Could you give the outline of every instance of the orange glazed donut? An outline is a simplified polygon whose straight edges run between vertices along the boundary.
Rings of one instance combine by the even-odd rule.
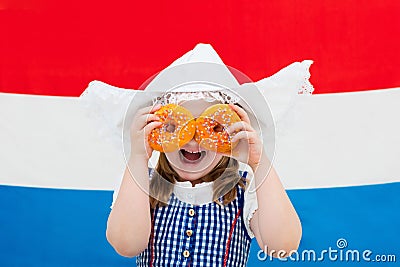
[[[195,140],[204,148],[209,150],[213,150],[221,153],[225,153],[229,152],[237,145],[238,141],[232,144],[230,140],[230,135],[227,133],[226,128],[234,123],[241,121],[240,117],[239,117],[235,111],[230,108],[228,104],[216,104],[206,109],[197,120],[197,127],[196,131]]]
[[[162,107],[153,114],[158,116],[163,124],[160,126],[152,130],[148,136],[148,139],[150,147],[161,152],[171,152],[177,150],[182,146],[189,142],[193,137],[196,130],[196,126],[194,118],[190,111],[183,107],[175,104],[169,104]]]

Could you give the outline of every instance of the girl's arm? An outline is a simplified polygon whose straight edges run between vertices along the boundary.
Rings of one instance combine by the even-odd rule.
[[[121,186],[116,200],[109,216],[107,224],[106,236],[108,241],[120,255],[128,257],[136,256],[146,248],[148,243],[151,229],[151,224],[149,200],[148,194],[142,190],[134,179],[141,179],[140,185],[145,186],[144,190],[148,191],[148,174],[147,161],[142,158],[131,158],[129,165],[135,168],[130,168],[133,174],[126,168]]]
[[[250,226],[255,235],[258,242],[263,251],[269,255],[282,258],[290,255],[292,251],[297,250],[299,245],[302,234],[302,227],[298,216],[275,170],[266,156],[263,156],[258,166],[251,166],[255,173],[254,177],[258,204],[258,208],[250,221]],[[272,167],[268,172],[270,166]]]
[[[301,223],[295,210],[282,185],[276,172],[263,149],[263,145],[258,134],[250,124],[250,120],[247,114],[243,109],[236,105],[230,105],[233,110],[237,112],[242,121],[234,124],[227,129],[230,134],[237,132],[232,138],[232,142],[240,141],[236,148],[243,153],[239,153],[238,160],[246,163],[253,169],[254,175],[258,207],[250,221],[250,227],[254,234],[260,247],[268,254],[277,257],[287,257],[291,251],[297,249],[299,245],[302,233]],[[248,151],[247,154],[242,152]]]
[[[133,120],[131,128],[131,156],[127,165],[117,198],[108,219],[107,225],[106,236],[108,241],[120,255],[128,257],[133,257],[145,250],[148,244],[151,230],[151,220],[149,198],[149,184],[148,161],[153,151],[148,144],[147,139],[149,132],[160,125],[159,118],[153,113],[161,107],[160,105],[155,105],[157,106],[140,109]]]

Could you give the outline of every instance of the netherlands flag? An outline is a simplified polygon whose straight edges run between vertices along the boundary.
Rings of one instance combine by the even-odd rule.
[[[344,264],[375,266],[395,266],[400,260],[400,182],[400,104],[400,38],[400,2],[392,0],[362,2],[353,0],[319,1],[314,0],[303,2],[292,0],[248,2],[240,1],[165,2],[161,1],[118,1],[103,3],[96,1],[48,1],[19,0],[0,2],[0,23],[2,31],[0,48],[0,266],[97,266],[135,266],[135,260],[119,256],[108,243],[105,236],[106,223],[112,199],[112,191],[122,174],[124,163],[122,154],[111,144],[101,139],[80,105],[77,98],[92,80],[100,80],[124,88],[137,88],[147,79],[200,42],[211,43],[227,65],[233,66],[257,81],[274,73],[293,62],[312,58],[311,79],[315,89],[314,94],[296,106],[296,123],[277,141],[275,166],[302,221],[303,235],[298,254],[284,261],[266,257],[253,239],[248,266],[275,266],[298,265],[338,266]]]

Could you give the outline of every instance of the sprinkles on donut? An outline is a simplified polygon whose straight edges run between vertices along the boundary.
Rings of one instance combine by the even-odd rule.
[[[194,118],[190,111],[183,107],[176,104],[167,104],[155,112],[163,124],[155,129],[148,136],[149,144],[152,148],[161,152],[171,152],[177,150],[188,142],[194,137],[196,141],[204,148],[222,153],[230,152],[236,146],[237,142],[231,143],[231,137],[226,130],[230,125],[241,120],[239,117],[227,104],[216,104],[206,109],[198,118]]]

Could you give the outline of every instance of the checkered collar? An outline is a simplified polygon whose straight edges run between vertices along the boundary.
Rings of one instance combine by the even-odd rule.
[[[180,201],[188,203],[194,205],[201,205],[209,203],[213,201],[213,182],[204,182],[196,184],[193,188],[191,181],[184,181],[182,182],[176,181],[174,185],[174,194]]]

